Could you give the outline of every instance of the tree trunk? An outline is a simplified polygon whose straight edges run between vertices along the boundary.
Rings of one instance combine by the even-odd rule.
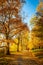
[[[23,44],[23,39],[21,39],[21,51],[23,51],[23,45],[22,42]]]
[[[18,42],[17,48],[17,52],[19,52],[19,44]]]
[[[10,55],[9,47],[9,43],[7,43],[7,53],[5,54]]]
[[[19,44],[20,38],[18,36],[18,41],[17,48],[17,52],[19,52]]]

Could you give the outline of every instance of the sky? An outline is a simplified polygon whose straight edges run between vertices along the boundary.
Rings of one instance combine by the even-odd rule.
[[[26,0],[26,2],[23,6],[22,11],[22,16],[25,17],[24,22],[27,23],[27,24],[30,28],[30,20],[35,13],[36,11],[36,9],[39,3],[39,0]],[[24,13],[25,13],[25,14],[24,15]]]

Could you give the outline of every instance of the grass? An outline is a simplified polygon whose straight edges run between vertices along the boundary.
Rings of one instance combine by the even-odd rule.
[[[35,50],[30,50],[33,52],[43,52],[43,49],[33,49]]]
[[[32,54],[33,52],[35,56],[41,59],[42,57],[43,59],[43,49],[35,49],[30,51],[32,51]]]

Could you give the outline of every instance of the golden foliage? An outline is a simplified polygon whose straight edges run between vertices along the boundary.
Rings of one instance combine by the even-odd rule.
[[[43,14],[43,2],[40,2],[39,6],[37,8],[37,12],[39,12]]]

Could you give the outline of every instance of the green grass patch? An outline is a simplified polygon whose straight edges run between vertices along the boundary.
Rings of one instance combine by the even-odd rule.
[[[35,49],[30,51],[32,51],[32,54],[33,52],[35,56],[39,58],[43,58],[43,49]]]
[[[35,50],[30,50],[33,52],[43,52],[43,49],[33,49]]]

